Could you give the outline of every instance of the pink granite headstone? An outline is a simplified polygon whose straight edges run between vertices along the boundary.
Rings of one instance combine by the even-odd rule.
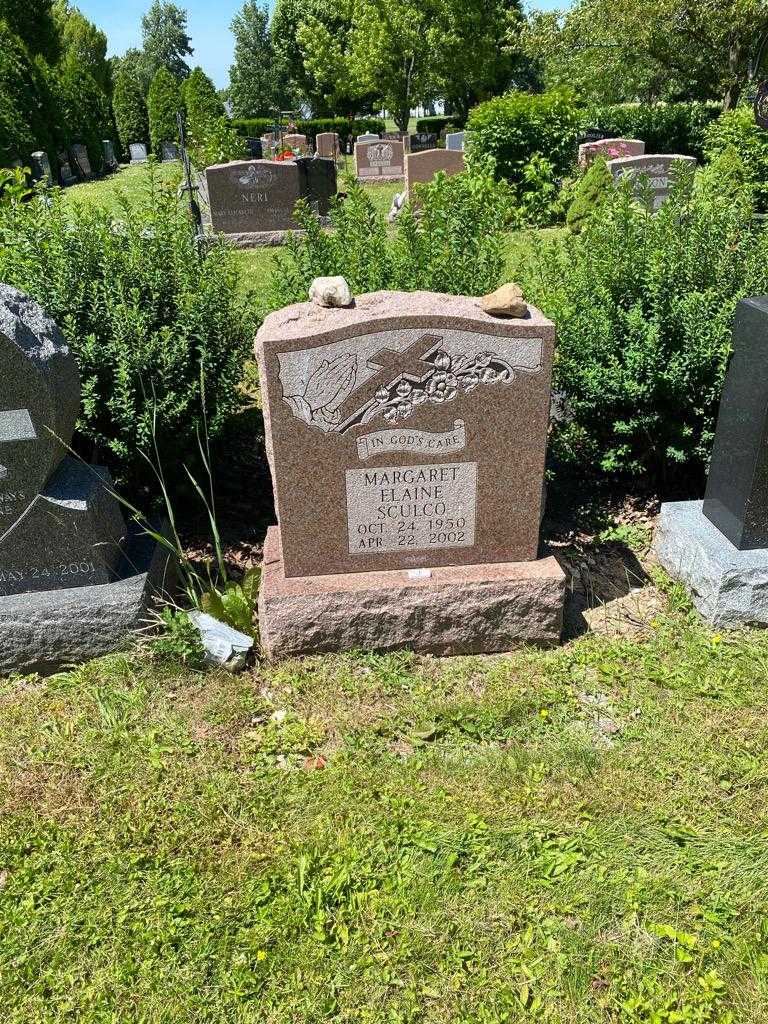
[[[658,211],[668,197],[673,181],[673,167],[683,165],[696,168],[697,162],[694,157],[685,155],[656,154],[637,157],[626,157],[608,161],[607,166],[615,184],[626,178],[632,182],[634,191],[638,199],[643,197],[646,188],[650,191],[653,212]]]
[[[585,143],[579,146],[578,161],[580,166],[589,167],[598,156],[602,156],[607,160],[611,160],[626,157],[644,156],[646,145],[643,140],[619,138],[612,138]]]
[[[407,154],[405,162],[406,169],[405,173],[406,189],[409,199],[413,198],[412,191],[414,185],[431,181],[440,170],[449,176],[460,173],[466,169],[463,151],[440,149],[432,149],[421,152]]]
[[[395,140],[378,140],[363,142],[358,141],[355,145],[355,160],[357,177],[361,180],[393,180],[402,179],[404,172],[404,150],[403,143]]]

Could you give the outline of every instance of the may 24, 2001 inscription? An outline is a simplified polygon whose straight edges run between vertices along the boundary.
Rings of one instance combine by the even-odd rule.
[[[468,547],[475,544],[477,462],[346,470],[346,482],[350,555],[439,548]]]

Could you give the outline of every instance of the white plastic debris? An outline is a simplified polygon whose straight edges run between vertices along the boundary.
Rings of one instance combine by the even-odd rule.
[[[224,667],[231,671],[240,671],[245,665],[248,652],[254,645],[254,639],[232,628],[209,614],[197,611],[191,611],[188,616],[199,632],[204,649],[206,663]]]

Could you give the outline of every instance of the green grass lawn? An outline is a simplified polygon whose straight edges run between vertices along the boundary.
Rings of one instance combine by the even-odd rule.
[[[584,637],[552,652],[448,660],[359,654],[262,665],[241,676],[196,673],[141,653],[112,657],[51,679],[7,681],[0,691],[0,1002],[4,1024],[76,1021],[91,1024],[280,1024],[328,1021],[484,1024],[506,1021],[762,1024],[768,1017],[768,830],[766,826],[768,634],[757,631],[720,637],[702,626],[675,590],[668,608],[639,639]]]
[[[120,215],[122,202],[135,203],[140,197],[140,193],[147,187],[148,168],[146,164],[122,166],[117,172],[102,179],[75,185],[63,191],[65,199],[70,205],[101,206],[116,216]],[[155,164],[155,171],[158,181],[174,186],[181,182],[181,164],[173,162]]]

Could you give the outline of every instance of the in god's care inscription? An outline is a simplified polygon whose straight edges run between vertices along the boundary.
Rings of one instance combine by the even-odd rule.
[[[346,470],[346,482],[350,555],[358,554],[466,547],[474,545],[477,492],[477,464],[473,462]]]

